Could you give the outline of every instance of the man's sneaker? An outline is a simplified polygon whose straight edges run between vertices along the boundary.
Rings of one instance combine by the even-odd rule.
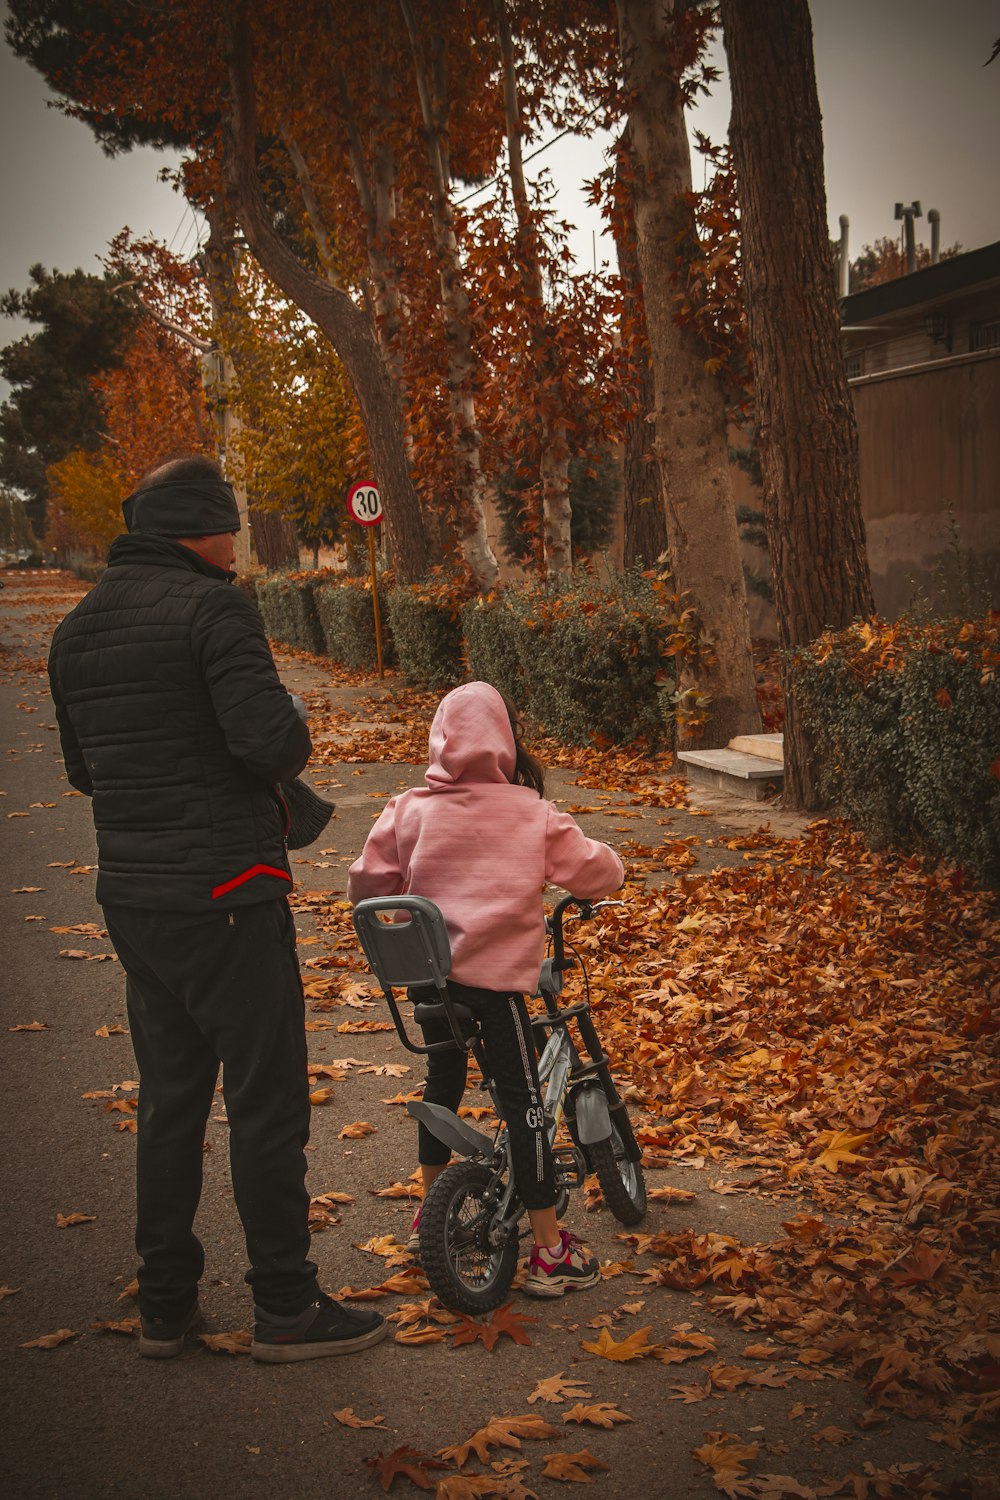
[[[531,1252],[528,1275],[522,1288],[526,1294],[538,1297],[554,1297],[563,1295],[568,1290],[590,1287],[600,1280],[600,1271],[597,1259],[566,1230],[560,1229],[561,1248],[552,1250],[534,1245]]]
[[[413,1256],[419,1256],[420,1248],[420,1238],[419,1233],[422,1209],[422,1205],[418,1209],[411,1225],[410,1233],[405,1246],[408,1253]]]
[[[186,1335],[201,1323],[201,1313],[197,1300],[187,1315],[179,1320],[170,1321],[140,1317],[139,1354],[148,1358],[169,1358],[177,1356],[182,1352]]]
[[[375,1311],[350,1308],[339,1303],[324,1293],[301,1313],[290,1316],[277,1315],[256,1307],[251,1356],[259,1362],[283,1363],[356,1352],[382,1340],[388,1332],[388,1322]]]

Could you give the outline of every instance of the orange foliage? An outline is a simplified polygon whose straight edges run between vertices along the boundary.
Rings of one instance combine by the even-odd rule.
[[[949,654],[957,661],[965,662],[971,657],[981,666],[984,682],[995,677],[1000,664],[1000,611],[990,611],[983,619],[961,623],[937,620],[919,622],[905,617],[892,623],[873,618],[867,621],[857,621],[838,633],[825,632],[810,650],[822,665],[835,651],[858,681],[869,681],[880,672],[902,670],[916,649]]]
[[[287,7],[257,0],[246,9],[254,48],[260,139],[270,141],[259,162],[265,189],[277,206],[288,247],[369,307],[400,389],[415,483],[424,508],[435,515],[439,552],[446,560],[462,524],[463,435],[455,439],[455,338],[468,336],[470,369],[462,383],[475,396],[475,431],[488,477],[516,469],[530,528],[537,525],[541,457],[547,442],[584,458],[605,448],[623,424],[621,374],[613,355],[619,298],[618,277],[577,274],[544,179],[531,186],[528,217],[515,215],[505,168],[505,120],[496,16],[492,4],[442,9],[412,0],[417,36],[434,80],[434,105],[451,182],[482,183],[482,192],[457,190],[451,203],[432,202],[434,187],[410,41],[393,7],[336,5],[304,0],[290,25]],[[203,0],[187,0],[164,11],[146,9],[95,36],[67,77],[79,110],[101,117],[127,116],[189,140],[181,174],[188,197],[202,205],[223,195],[222,135],[216,111],[227,94],[222,11]],[[516,41],[522,129],[526,145],[567,125],[586,131],[617,115],[617,30],[606,6],[580,3],[569,26],[548,6],[518,8]],[[442,280],[460,274],[469,300],[468,329],[459,330]],[[433,220],[450,215],[459,249],[453,267],[443,266]],[[544,307],[531,296],[524,263],[530,241],[545,287]],[[179,417],[185,394],[181,377],[172,409]]]
[[[110,453],[105,449],[95,453],[77,450],[47,470],[50,493],[46,542],[62,555],[79,551],[96,554],[102,552],[122,529],[121,505],[128,492],[121,472]]]
[[[203,336],[208,321],[203,283],[197,268],[173,255],[154,240],[133,240],[126,228],[112,242],[106,265],[126,282],[134,282],[146,315],[137,320],[129,347],[124,351],[121,365],[94,381],[104,408],[108,437],[128,494],[146,470],[174,451],[212,451],[212,436],[206,416],[199,351],[189,341],[163,323]]]
[[[51,499],[48,541],[62,553],[80,549],[101,553],[122,529],[121,504],[147,469],[177,451],[213,451],[202,390],[200,356],[191,343],[156,319],[196,330],[201,312],[198,273],[154,241],[133,241],[128,230],[123,230],[111,244],[107,266],[121,277],[123,296],[135,286],[147,314],[136,319],[118,365],[92,381],[101,401],[105,424],[105,446],[97,452],[76,451],[49,470]]]
[[[96,383],[104,403],[109,438],[115,449],[127,495],[145,471],[172,451],[212,451],[206,427],[198,359],[174,337],[150,323],[141,323],[120,367],[106,373]]]

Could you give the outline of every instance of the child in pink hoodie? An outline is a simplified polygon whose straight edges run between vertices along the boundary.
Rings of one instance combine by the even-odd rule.
[[[361,856],[349,872],[348,893],[351,901],[406,892],[431,899],[443,912],[452,948],[451,994],[477,1014],[509,1129],[516,1182],[531,1222],[534,1241],[525,1291],[535,1296],[556,1296],[599,1280],[598,1261],[556,1222],[553,1162],[545,1131],[533,1036],[523,996],[536,990],[545,948],[543,889],[550,882],[583,899],[597,899],[620,887],[625,875],[621,861],[609,846],[587,838],[572,817],[543,799],[542,765],[524,749],[516,716],[504,697],[488,683],[472,682],[451,691],[440,703],[431,727],[426,785],[391,799],[373,826]],[[456,1049],[430,1053],[424,1099],[456,1110],[465,1090],[467,1055]],[[425,1192],[448,1163],[449,1149],[420,1124],[418,1152]],[[424,1029],[427,1042],[451,1035],[444,1022]],[[417,1250],[418,1212],[409,1246]]]

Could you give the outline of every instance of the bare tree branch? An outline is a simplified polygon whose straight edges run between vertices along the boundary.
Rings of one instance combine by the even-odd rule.
[[[322,215],[309,168],[294,136],[286,123],[282,122],[280,129],[282,138],[295,170],[307,215],[316,243],[320,261],[330,284],[344,290],[335,273],[330,241]]]

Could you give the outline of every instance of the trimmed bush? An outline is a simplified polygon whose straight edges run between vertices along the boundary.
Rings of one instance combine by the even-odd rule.
[[[795,659],[795,681],[804,721],[814,739],[821,767],[820,789],[834,807],[857,825],[874,846],[922,851],[964,866],[991,885],[1000,882],[1000,618],[994,614],[979,622],[858,623],[837,634],[828,634]]]
[[[315,653],[324,651],[324,641],[313,596],[314,580],[306,578],[277,574],[261,578],[257,584],[257,601],[267,634],[270,639],[293,648]]]
[[[320,584],[314,590],[314,600],[323,637],[325,654],[353,670],[377,670],[376,640],[370,582],[346,581]],[[391,665],[395,661],[389,623],[386,591],[380,585],[379,596],[384,665]]]
[[[529,631],[521,611],[515,608],[513,594],[497,593],[470,599],[463,608],[462,620],[469,677],[490,683],[515,703],[522,713],[527,713],[530,684],[521,662],[528,657],[527,643]]]
[[[672,733],[675,652],[693,648],[689,628],[660,584],[639,575],[623,575],[611,588],[585,576],[560,589],[513,590],[471,601],[464,610],[469,674],[493,683],[545,731],[571,743],[588,744],[596,738],[615,744],[643,739],[655,746]]]
[[[431,689],[451,688],[464,677],[461,611],[466,594],[460,584],[438,584],[393,588],[387,595],[387,610],[398,664],[407,681],[415,686]]]
[[[429,690],[445,690],[470,677],[494,683],[543,731],[574,744],[646,742],[653,747],[672,736],[676,701],[676,659],[697,651],[697,629],[690,611],[682,611],[661,580],[627,574],[609,586],[584,575],[558,588],[513,589],[470,599],[461,580],[386,589],[382,595],[385,661],[395,661],[409,684]],[[257,601],[269,638],[293,647],[323,653],[357,670],[373,670],[376,662],[370,591],[360,582],[272,574],[256,579]]]

